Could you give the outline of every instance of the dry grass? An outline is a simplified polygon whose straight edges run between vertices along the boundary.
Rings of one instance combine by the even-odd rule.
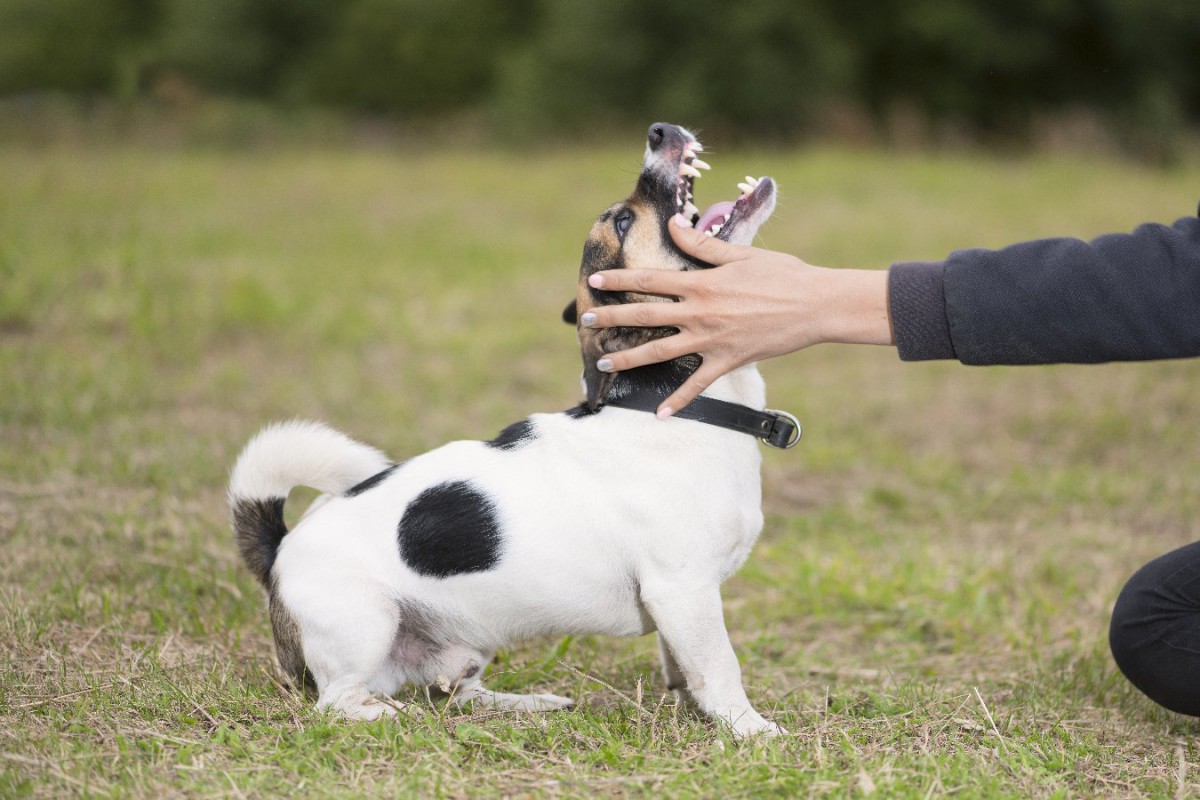
[[[563,408],[575,402],[578,352],[556,315],[572,292],[580,241],[593,215],[628,188],[639,148],[521,157],[472,152],[294,151],[271,153],[9,148],[0,154],[0,638],[0,795],[241,796],[280,794],[469,796],[726,795],[1188,796],[1196,789],[1195,723],[1154,708],[1118,676],[1104,646],[1109,608],[1127,574],[1152,556],[1200,537],[1200,363],[1018,369],[901,364],[886,350],[821,347],[765,366],[774,404],[796,412],[807,429],[800,449],[766,456],[767,527],[758,550],[726,590],[728,619],[755,703],[793,731],[783,741],[740,745],[664,701],[651,641],[587,638],[532,642],[503,654],[493,681],[499,687],[537,686],[581,700],[579,711],[544,717],[430,712],[394,723],[343,725],[278,689],[262,600],[235,557],[224,517],[224,473],[246,437],[271,418],[314,415],[402,456],[458,437],[486,437],[529,411]],[[1117,163],[839,152],[722,153],[714,146],[716,175],[700,187],[709,200],[747,171],[773,173],[785,195],[764,243],[830,266],[873,265],[1058,233],[1088,236],[1190,212],[1200,164],[1160,173]]]

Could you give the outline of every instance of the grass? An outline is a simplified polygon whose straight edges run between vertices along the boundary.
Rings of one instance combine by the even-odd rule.
[[[1187,796],[1198,788],[1196,723],[1157,708],[1122,681],[1105,650],[1108,611],[1125,578],[1145,560],[1200,537],[1200,362],[1002,370],[900,362],[887,349],[820,347],[765,365],[772,403],[797,413],[807,430],[798,450],[765,454],[766,526],[758,549],[726,589],[727,618],[755,705],[792,731],[778,742],[738,743],[664,699],[652,638],[536,640],[502,653],[491,683],[498,688],[537,687],[580,700],[578,710],[544,717],[429,710],[401,721],[346,725],[279,688],[262,596],[235,557],[223,507],[226,472],[245,439],[270,419],[315,416],[402,457],[455,438],[485,438],[530,411],[563,409],[577,401],[578,350],[557,314],[572,295],[581,241],[594,214],[629,190],[641,149],[635,140],[606,151],[568,150],[528,156],[451,149],[304,149],[234,151],[106,146],[0,146],[0,729],[0,796],[760,796]],[[748,171],[776,176],[784,196],[762,242],[828,266],[871,266],[1053,234],[1091,236],[1193,211],[1200,162],[1161,172],[1103,159],[803,150],[725,153],[712,142],[714,173],[700,186],[711,201]]]

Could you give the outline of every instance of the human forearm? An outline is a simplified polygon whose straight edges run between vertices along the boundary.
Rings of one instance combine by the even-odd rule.
[[[1183,218],[1171,226],[1145,225],[1128,234],[1110,234],[1088,242],[1067,238],[1034,240],[998,250],[959,250],[940,263],[900,263],[891,267],[889,292],[895,340],[902,360],[953,358],[968,364],[1013,364],[1074,363],[1200,356],[1200,218]]]
[[[822,269],[815,277],[815,283],[824,293],[826,300],[810,310],[812,323],[820,329],[813,342],[886,345],[894,343],[888,305],[888,276],[886,271],[853,269]]]

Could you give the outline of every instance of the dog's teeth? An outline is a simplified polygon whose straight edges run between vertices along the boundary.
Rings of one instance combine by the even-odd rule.
[[[748,175],[745,177],[745,181],[753,187],[757,187],[760,181],[758,179]]]
[[[728,223],[731,218],[732,214],[732,212],[728,213],[726,213],[723,218],[723,223],[721,224],[725,224]]]
[[[683,207],[684,212],[685,216],[694,216],[699,214],[699,209],[689,200]]]
[[[748,183],[737,183],[737,185],[743,195],[748,195],[753,191],[754,187]]]
[[[693,141],[688,145],[688,149],[696,153],[703,152],[703,147],[701,143],[697,141]]]
[[[711,227],[710,231],[710,235],[714,236],[718,234],[725,225],[721,223]]]
[[[698,178],[701,174],[699,170],[686,163],[681,162],[679,166],[679,174],[682,175],[693,178]]]
[[[693,158],[690,165],[698,169],[706,170],[710,170],[711,166],[707,163],[697,158]]]

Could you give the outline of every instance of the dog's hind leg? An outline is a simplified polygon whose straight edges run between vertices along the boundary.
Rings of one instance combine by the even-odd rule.
[[[572,699],[550,694],[515,694],[491,691],[482,685],[484,666],[491,661],[491,656],[482,652],[457,648],[447,652],[443,663],[448,672],[456,668],[457,679],[451,681],[445,676],[440,677],[436,685],[443,691],[449,691],[453,703],[460,705],[473,702],[485,707],[507,710],[540,712],[566,709],[574,705]]]
[[[369,720],[395,715],[406,706],[389,697],[401,688],[402,678],[394,663],[392,648],[398,617],[393,604],[362,602],[362,597],[335,598],[327,594],[320,614],[296,614],[301,621],[305,659],[318,687],[318,708],[333,710],[351,718]]]
[[[480,683],[456,694],[455,702],[462,703],[470,701],[477,702],[483,706],[505,710],[540,712],[563,710],[575,705],[572,699],[551,694],[516,694],[490,691]]]
[[[398,711],[408,711],[412,707],[388,697],[372,693],[361,681],[349,681],[332,683],[327,693],[323,691],[317,704],[318,708],[326,708],[342,714],[350,719],[371,720],[386,716],[395,717]]]
[[[751,707],[742,685],[740,667],[725,628],[718,586],[699,587],[660,584],[656,586],[643,584],[643,603],[653,618],[664,646],[664,666],[669,682],[680,676],[686,685],[686,693],[703,713],[730,726],[736,735],[742,737],[760,734],[774,735],[783,732],[782,728],[766,720]]]

